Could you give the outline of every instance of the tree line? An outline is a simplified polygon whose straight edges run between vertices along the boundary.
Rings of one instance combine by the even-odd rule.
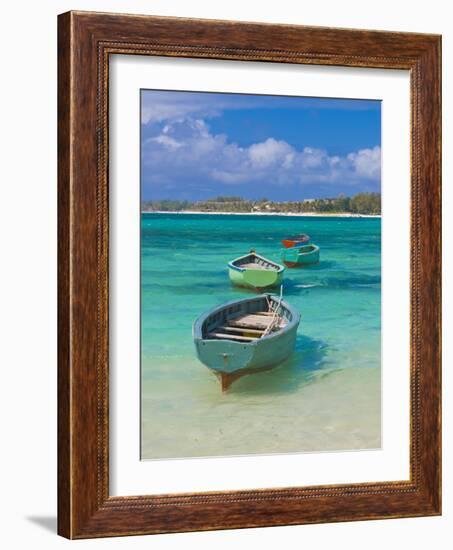
[[[179,212],[190,211],[213,212],[228,212],[249,213],[253,212],[284,213],[349,213],[369,215],[381,215],[381,194],[363,192],[350,197],[342,195],[334,198],[307,199],[299,201],[287,201],[281,202],[269,200],[265,198],[254,200],[245,199],[238,196],[221,196],[201,201],[175,200],[169,199],[142,201],[142,211],[146,212],[161,211],[167,212],[172,211]]]

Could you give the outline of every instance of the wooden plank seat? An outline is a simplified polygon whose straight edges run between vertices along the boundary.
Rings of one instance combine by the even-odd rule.
[[[241,316],[231,320],[228,323],[229,326],[242,328],[261,329],[266,329],[268,325],[271,321],[272,317],[255,315],[256,314],[249,314],[247,315]]]
[[[228,332],[239,333],[248,332],[246,333],[262,335],[265,329],[256,329],[241,327],[243,328],[234,327],[226,325],[218,328],[217,330],[220,330]]]
[[[258,312],[256,313],[243,315],[229,320],[226,324],[216,327],[213,331],[208,334],[208,338],[219,339],[226,339],[246,342],[250,342],[260,338],[265,334],[270,324],[274,321],[274,328],[281,328],[285,324],[284,319],[279,316],[274,320],[274,312]]]
[[[207,334],[209,338],[220,339],[225,339],[241,341],[246,342],[250,342],[260,337],[258,336],[254,336],[246,337],[235,334],[228,334],[216,332],[215,332]]]

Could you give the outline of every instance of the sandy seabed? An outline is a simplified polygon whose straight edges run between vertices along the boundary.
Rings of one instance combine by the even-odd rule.
[[[295,391],[287,391],[288,369],[283,366],[266,373],[247,376],[237,381],[230,391],[222,395],[218,380],[208,371],[204,374],[210,380],[198,394],[184,397],[184,388],[173,388],[176,394],[173,402],[162,403],[146,396],[158,394],[155,387],[148,390],[146,380],[143,387],[142,458],[169,458],[223,456],[372,449],[381,448],[381,377],[379,368],[351,368],[333,371],[320,371],[310,379],[295,387]]]

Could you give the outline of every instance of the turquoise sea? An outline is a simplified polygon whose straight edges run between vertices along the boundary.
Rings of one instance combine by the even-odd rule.
[[[380,218],[304,217],[239,215],[142,214],[141,229],[142,325],[142,458],[146,459],[365,449],[380,447],[381,441],[381,222]],[[302,316],[295,352],[289,360],[273,370],[241,378],[223,395],[216,377],[197,359],[192,338],[192,323],[201,313],[217,304],[246,296],[250,291],[230,286],[226,265],[228,261],[255,249],[258,253],[276,261],[280,261],[281,237],[302,232],[308,233],[321,250],[321,262],[315,266],[285,270],[284,298],[300,310]]]

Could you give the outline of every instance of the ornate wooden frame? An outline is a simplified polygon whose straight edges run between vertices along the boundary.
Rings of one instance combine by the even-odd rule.
[[[58,137],[59,272],[58,423],[58,533],[69,538],[79,538],[250,527],[432,515],[441,514],[441,382],[440,378],[441,220],[441,84],[440,80],[441,38],[433,35],[324,28],[79,12],[70,12],[59,16]],[[208,493],[123,497],[109,497],[108,444],[108,381],[108,98],[109,58],[110,54],[132,54],[365,67],[410,70],[411,83],[411,422],[410,481]]]

